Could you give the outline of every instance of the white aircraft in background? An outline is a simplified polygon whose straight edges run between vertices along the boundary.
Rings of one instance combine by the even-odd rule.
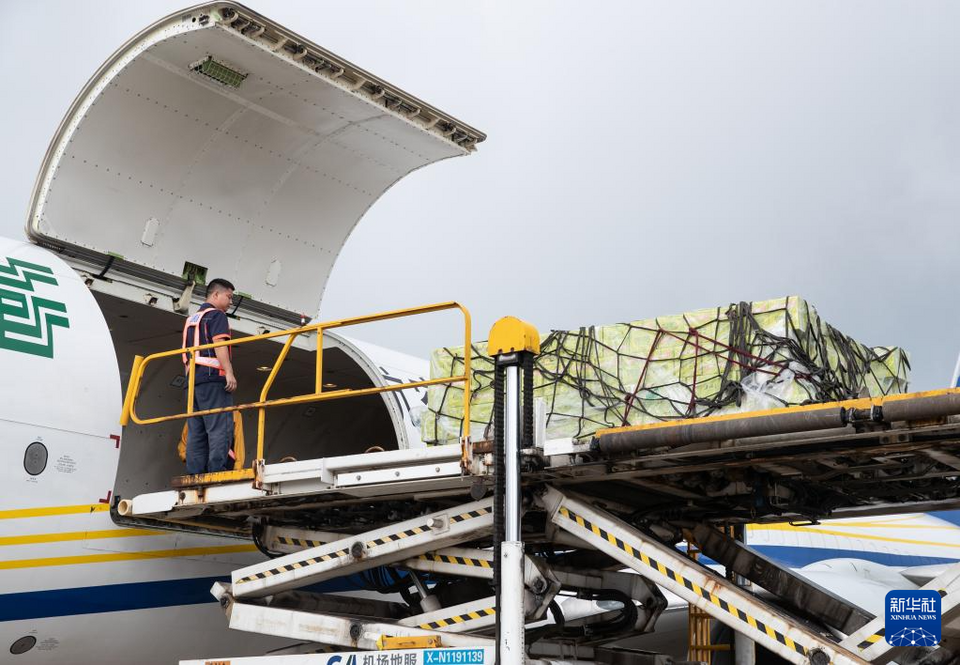
[[[954,510],[941,515],[917,513],[831,520],[809,525],[795,526],[788,524],[752,524],[747,527],[745,541],[749,547],[876,616],[883,616],[886,592],[919,588],[960,560],[960,527],[950,521],[956,519]],[[688,637],[687,626],[687,602],[664,589],[669,606],[657,621],[655,633],[634,637],[624,641],[624,646],[671,655],[685,661]],[[564,614],[571,617],[612,609],[596,602],[572,598],[562,604]],[[725,569],[702,555],[699,561],[723,575]],[[728,639],[729,628],[715,625],[714,638]],[[761,662],[785,662],[766,651]]]
[[[845,599],[878,616],[884,613],[884,597],[888,590],[918,588],[938,575],[960,558],[960,527],[934,514],[919,513],[825,521],[818,524],[799,526],[784,524],[750,525],[747,530],[747,541],[750,547],[790,567],[826,589],[841,590]]]
[[[178,347],[184,316],[204,299],[192,285],[215,276],[227,277],[240,288],[231,323],[238,335],[296,327],[303,311],[315,313],[336,257],[353,227],[383,192],[413,170],[437,161],[472,152],[485,135],[239,4],[215,3],[184,10],[148,27],[119,49],[94,75],[67,113],[44,159],[30,205],[26,241],[0,239],[0,362],[4,379],[0,404],[0,442],[9,460],[0,473],[0,654],[14,663],[163,663],[215,653],[253,654],[288,645],[285,641],[229,631],[209,590],[212,582],[263,556],[245,539],[117,525],[109,509],[116,499],[165,488],[183,469],[175,451],[181,425],[118,428],[121,398],[133,357]],[[775,557],[801,556],[796,565],[829,558],[809,574],[832,575],[843,566],[866,573],[833,586],[855,599],[857,586],[910,567],[960,560],[960,529],[930,516],[825,522],[817,527],[755,527],[748,541]],[[358,402],[290,408],[268,418],[268,458],[361,452],[374,444],[391,449],[422,446],[417,427],[424,393],[412,389]],[[341,387],[376,386],[425,376],[426,362],[330,333],[325,336],[325,379]],[[154,416],[183,410],[183,368],[175,360],[144,382],[140,404]],[[268,343],[237,352],[234,362],[242,384],[236,399],[253,402],[258,369],[271,366],[279,347]],[[313,382],[314,339],[297,340],[276,391],[295,393]],[[838,549],[846,556],[887,558],[870,565],[835,560]]]

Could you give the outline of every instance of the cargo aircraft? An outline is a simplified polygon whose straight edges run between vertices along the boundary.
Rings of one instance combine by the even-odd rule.
[[[485,134],[239,4],[218,2],[182,10],[147,27],[117,50],[96,72],[68,110],[44,158],[31,199],[24,240],[0,239],[0,365],[5,379],[0,407],[0,442],[8,460],[0,472],[0,652],[5,663],[167,663],[211,653],[258,654],[291,646],[282,640],[230,632],[209,591],[212,583],[265,556],[242,533],[233,538],[196,531],[167,531],[124,521],[111,509],[120,498],[163,489],[184,470],[176,452],[182,420],[152,427],[118,426],[122,397],[134,356],[179,347],[184,317],[204,300],[203,283],[221,275],[239,286],[229,316],[236,337],[297,327],[317,312],[331,268],[351,231],[370,206],[402,177],[428,164],[474,152]],[[905,567],[960,559],[960,529],[931,517],[916,515],[797,529],[766,527],[751,534],[758,544],[796,557],[797,566],[844,555],[847,563],[818,563],[826,575],[842,566],[862,569],[865,585]],[[417,425],[425,394],[411,389],[356,400],[291,407],[270,416],[268,460],[423,446]],[[427,362],[330,332],[324,338],[325,379],[340,387],[384,386],[426,376]],[[144,409],[160,415],[184,410],[184,369],[178,358],[146,379],[139,398]],[[253,401],[281,346],[268,342],[237,352],[238,401]],[[305,335],[296,341],[276,386],[278,394],[297,394],[312,386],[315,340]],[[255,436],[252,418],[242,426],[248,440]]]

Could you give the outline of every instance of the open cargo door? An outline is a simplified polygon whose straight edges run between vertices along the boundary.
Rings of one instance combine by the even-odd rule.
[[[380,195],[409,172],[434,162],[471,152],[485,135],[238,4],[213,2],[169,16],[138,34],[101,67],[73,104],[51,144],[33,193],[27,232],[32,241],[58,251],[78,270],[166,293],[174,310],[184,310],[191,297],[179,298],[191,278],[227,277],[245,294],[243,313],[265,320],[299,322],[299,314],[315,315],[334,262],[353,227]],[[141,300],[143,291],[125,297]]]
[[[30,241],[58,253],[81,277],[93,293],[110,330],[125,390],[133,357],[179,347],[184,316],[204,299],[204,281],[224,276],[239,289],[230,316],[235,337],[294,327],[315,316],[331,269],[352,228],[380,195],[409,172],[439,160],[472,152],[486,136],[239,4],[216,2],[188,9],[156,22],[126,43],[98,70],[74,102],[54,136],[34,189],[27,226]],[[420,445],[410,408],[404,409],[397,394],[385,394],[335,404],[279,409],[268,421],[269,457],[332,455]],[[115,494],[131,495],[165,485],[183,468],[174,454],[183,423],[173,420],[168,428],[125,427]],[[360,350],[349,340],[331,332],[324,336],[324,388],[366,388],[400,381],[387,370],[396,354]],[[184,402],[182,366],[176,357],[145,380],[141,394],[151,415],[178,414]],[[281,347],[272,341],[237,354],[233,362],[240,380],[237,402],[254,402]],[[312,334],[298,337],[274,391],[281,396],[314,390],[316,339]],[[257,423],[248,417],[244,429]]]

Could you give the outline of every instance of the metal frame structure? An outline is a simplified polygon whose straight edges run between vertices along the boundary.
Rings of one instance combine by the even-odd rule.
[[[872,619],[840,642],[688,558],[684,552],[665,544],[601,510],[589,500],[546,486],[533,497],[551,524],[583,545],[580,549],[597,551],[639,575],[597,570],[585,571],[554,566],[539,556],[523,555],[519,566],[507,567],[523,548],[523,542],[503,543],[502,584],[511,584],[518,593],[505,593],[499,614],[493,609],[494,597],[482,597],[401,617],[371,605],[385,617],[345,616],[353,607],[348,600],[314,595],[301,590],[320,581],[384,565],[439,576],[490,579],[494,573],[490,550],[453,546],[460,543],[488,541],[493,521],[492,497],[388,527],[349,535],[270,528],[266,541],[293,553],[235,571],[230,586],[217,584],[214,589],[233,628],[358,650],[384,650],[384,644],[395,638],[430,640],[433,648],[496,649],[488,631],[496,622],[500,628],[500,664],[525,662],[525,649],[519,644],[561,589],[633,589],[625,596],[647,612],[612,638],[652,629],[665,603],[657,585],[680,596],[692,605],[792,663],[859,665],[888,662],[905,651],[884,644],[881,619]],[[956,621],[960,612],[960,566],[955,566],[923,588],[942,589],[944,624]],[[794,580],[788,593],[818,593],[800,578]],[[532,645],[532,656],[542,647],[549,652],[550,642]],[[597,649],[589,647],[578,652],[596,659]],[[522,577],[518,585],[509,570],[519,571]],[[515,604],[518,614],[508,615],[508,605]],[[289,663],[305,656],[289,657]]]
[[[175,528],[182,523],[211,530],[253,523],[253,538],[273,559],[235,571],[230,584],[213,587],[233,628],[302,640],[306,649],[406,650],[407,665],[462,664],[448,648],[507,665],[552,659],[648,663],[641,655],[608,646],[625,637],[653,631],[667,603],[657,587],[667,589],[743,637],[735,642],[739,657],[756,642],[791,663],[858,665],[891,661],[942,663],[958,657],[952,637],[938,650],[892,648],[884,642],[881,621],[754,552],[714,525],[746,521],[734,510],[706,512],[685,488],[684,475],[752,465],[768,469],[799,470],[807,452],[816,448],[821,458],[887,460],[900,454],[923,455],[933,463],[951,465],[960,442],[960,389],[601,432],[593,442],[547,441],[532,432],[533,408],[524,362],[531,331],[513,322],[493,352],[498,368],[493,440],[433,447],[262,465],[256,483],[228,482],[122,499],[116,509],[130,521]],[[330,579],[383,567],[392,569],[405,603],[351,599],[312,592],[307,587]],[[885,503],[864,491],[841,508],[866,514],[909,510],[912,502],[953,505],[957,495],[944,495],[935,478],[928,484],[895,477],[912,494],[900,504]],[[640,516],[628,496],[604,488],[626,479],[683,500],[687,511]],[[955,566],[927,586],[942,591],[945,626],[960,624],[960,566]],[[725,565],[736,584],[694,561],[676,545],[685,535],[705,554]],[[589,613],[567,620],[557,602],[570,594],[598,601]],[[319,662],[302,653],[248,662]],[[777,602],[754,596],[749,583],[765,589]],[[789,520],[790,514],[769,512],[758,519]],[[421,309],[460,307],[451,303]],[[351,390],[322,395],[347,396]]]
[[[553,523],[690,603],[738,632],[743,632],[789,662],[800,663],[816,663],[824,653],[830,663],[841,665],[861,665],[867,662],[768,606],[737,586],[696,564],[676,549],[667,547],[580,499],[573,498],[548,487],[540,499]]]

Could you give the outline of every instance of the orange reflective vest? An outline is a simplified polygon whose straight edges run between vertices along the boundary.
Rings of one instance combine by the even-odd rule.
[[[210,312],[217,311],[214,307],[210,307],[197,312],[186,319],[183,331],[182,346],[181,348],[186,349],[192,346],[201,346],[200,326],[203,317]],[[215,355],[209,356],[204,356],[202,351],[196,353],[196,364],[218,370],[220,376],[225,376],[225,372],[215,354],[213,348],[206,351]],[[189,372],[189,357],[187,353],[183,353],[182,356],[186,371]],[[192,344],[188,344],[191,328],[193,328],[193,337]]]

